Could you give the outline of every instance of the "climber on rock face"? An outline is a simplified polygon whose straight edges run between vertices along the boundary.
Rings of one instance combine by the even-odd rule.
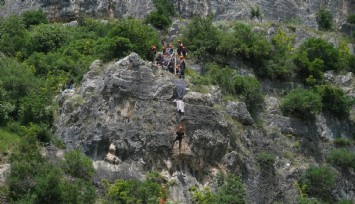
[[[149,53],[148,57],[149,61],[154,62],[156,51],[156,46],[154,45],[152,45],[149,51]]]
[[[174,146],[175,142],[178,141],[179,141],[179,150],[181,153],[181,142],[184,136],[184,130],[182,125],[181,124],[178,128],[177,132],[176,133],[176,137],[174,141],[172,142],[172,146]]]

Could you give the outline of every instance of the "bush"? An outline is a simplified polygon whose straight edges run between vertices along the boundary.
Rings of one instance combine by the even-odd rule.
[[[323,86],[319,86],[315,87],[317,93],[321,96],[324,109],[324,111],[326,111],[338,118],[344,118],[348,117],[350,109],[351,109],[351,101],[340,88],[330,85],[321,85]]]
[[[276,35],[272,39],[272,50],[271,59],[266,62],[265,67],[258,69],[258,75],[265,78],[274,79],[285,80],[290,79],[295,69],[295,65],[291,57],[293,53],[293,46],[295,37],[289,37],[283,30],[279,29]]]
[[[132,50],[138,54],[143,58],[146,59],[148,53],[151,46],[152,45],[159,45],[160,43],[158,39],[159,39],[157,32],[150,26],[146,25],[144,25],[142,21],[135,19],[126,19],[124,20],[120,20],[109,32],[107,37],[112,38],[118,36],[129,39],[132,45]]]
[[[234,80],[234,87],[235,91],[237,94],[241,94],[241,98],[245,101],[247,107],[251,114],[254,115],[257,111],[261,110],[264,102],[264,95],[263,95],[260,83],[255,77],[247,76],[248,77],[237,76]]]
[[[27,35],[25,27],[25,23],[21,17],[14,15],[12,15],[4,19],[0,19],[0,52],[1,52],[10,56],[16,56],[16,53],[20,51],[25,49],[27,42]]]
[[[95,51],[97,56],[104,61],[109,61],[114,59],[115,58],[119,58],[123,57],[127,55],[132,51],[133,47],[129,39],[122,37],[115,37],[113,38],[101,38],[97,40],[96,45]]]
[[[338,148],[340,149],[335,149],[330,152],[327,156],[327,161],[333,165],[336,166],[338,166],[344,169],[354,168],[355,170],[355,153],[352,152],[344,148]]]
[[[194,17],[191,21],[186,27],[184,31],[184,36],[183,40],[194,57],[201,61],[206,62],[211,62],[217,53],[216,47],[219,45],[219,39],[218,37],[220,34],[216,27],[212,25],[212,16],[204,18],[198,17]]]
[[[65,160],[62,165],[64,172],[74,177],[83,179],[89,181],[90,181],[95,172],[92,163],[92,161],[80,151],[78,150],[74,150],[76,151],[71,151],[66,153],[64,156]]]
[[[117,178],[113,184],[109,183],[107,180],[103,180],[103,184],[106,191],[106,198],[108,202],[112,203],[112,202],[125,204],[144,203],[151,204],[159,203],[160,193],[163,190],[159,184],[147,180],[142,182],[135,180],[129,180],[125,181]]]
[[[29,40],[30,42],[30,46],[32,51],[49,53],[47,52],[49,52],[57,49],[64,45],[64,44],[67,40],[69,36],[67,29],[64,25],[60,24],[41,24],[34,27],[33,28],[30,34]]]
[[[335,183],[336,175],[331,168],[326,166],[316,167],[312,167],[308,168],[303,174],[299,180],[299,184],[302,186],[305,186],[305,191],[308,195],[316,197],[325,201],[331,201],[332,199],[331,195],[331,191]]]
[[[347,22],[351,24],[355,24],[355,14],[352,14],[347,17]]]
[[[49,92],[45,92],[42,90],[44,89],[40,90],[31,91],[26,97],[22,98],[20,107],[19,116],[19,120],[20,120],[22,124],[26,125],[32,122],[33,123],[40,123],[47,124],[48,126],[52,125],[53,120],[53,110],[49,107],[48,106],[51,102],[52,98],[52,94],[47,93]]]
[[[26,28],[28,28],[33,25],[45,24],[48,23],[47,17],[43,11],[44,10],[27,10],[29,11],[25,11],[21,16],[25,24]]]
[[[94,185],[89,181],[85,181],[81,179],[77,179],[73,181],[63,180],[60,185],[60,189],[62,198],[62,203],[73,203],[77,204],[86,203],[90,204],[95,203],[96,195],[96,190]]]
[[[346,138],[340,137],[339,138],[335,138],[334,143],[335,145],[341,147],[350,146],[352,142],[351,140]]]
[[[223,185],[218,187],[217,194],[217,203],[222,204],[239,204],[246,203],[246,195],[243,183],[241,182],[240,178],[235,176],[231,174],[228,174],[224,180]]]
[[[246,203],[245,199],[246,197],[244,186],[239,177],[237,177],[229,173],[226,177],[219,177],[217,183],[217,192],[213,193],[208,187],[203,188],[202,190],[198,190],[196,186],[192,187],[190,190],[192,197],[193,203],[200,204],[207,204],[211,203],[222,204],[239,204]]]
[[[259,33],[253,32],[251,26],[243,23],[237,23],[234,27],[233,32],[229,33],[219,34],[220,37],[219,42],[217,49],[219,55],[225,58],[232,57],[232,58],[236,57],[241,59],[247,61],[253,65],[255,65],[256,71],[259,75],[259,67],[263,64],[264,60],[269,59],[270,55],[271,47],[265,38]]]
[[[151,24],[155,27],[160,29],[164,29],[170,26],[172,22],[171,21],[169,17],[170,16],[165,15],[165,14],[158,11],[153,11],[146,17],[146,21]]]
[[[312,74],[316,79],[319,74],[316,72],[320,72],[329,70],[333,70],[340,71],[345,69],[344,65],[340,61],[341,58],[339,50],[335,48],[332,44],[324,40],[316,38],[310,38],[303,43],[299,48],[297,52],[295,60],[296,64],[301,68],[300,72],[303,76],[307,77]],[[314,67],[314,64],[317,60],[322,62],[320,67]]]
[[[318,24],[320,29],[326,30],[330,30],[332,27],[332,22],[333,18],[332,15],[329,10],[326,10],[322,9],[317,12],[317,18],[316,16],[317,22]]]
[[[204,204],[217,203],[217,199],[216,194],[213,193],[209,187],[204,187],[204,188],[200,190],[195,186],[194,186],[190,188],[191,198],[193,203],[196,204]]]
[[[52,136],[47,126],[43,124],[37,125],[38,124],[29,123],[29,126],[23,126],[23,130],[24,134],[32,136],[35,136],[39,142],[43,145],[47,145],[50,143]]]
[[[291,91],[282,99],[281,106],[281,108],[282,112],[286,115],[290,115],[304,119],[314,118],[315,114],[319,113],[322,109],[322,107],[321,96],[314,92],[310,90],[299,89],[295,89]]]
[[[275,159],[276,159],[275,155],[267,152],[261,152],[257,154],[257,160],[259,163],[262,170],[263,171],[268,172],[275,173],[274,162],[275,164]]]

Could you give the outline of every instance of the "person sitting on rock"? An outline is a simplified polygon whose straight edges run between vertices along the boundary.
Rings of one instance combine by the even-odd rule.
[[[178,129],[176,133],[176,137],[172,143],[172,147],[173,147],[176,141],[179,141],[179,150],[181,153],[181,144],[182,140],[184,137],[184,130],[182,125],[181,124],[178,128]]]

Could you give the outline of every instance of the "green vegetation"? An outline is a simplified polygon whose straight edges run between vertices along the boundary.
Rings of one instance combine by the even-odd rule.
[[[273,174],[275,173],[274,163],[275,163],[276,156],[273,154],[268,152],[262,151],[256,155],[256,158],[260,165],[262,171],[265,172],[269,172]]]
[[[355,24],[355,14],[352,14],[347,17],[347,22],[351,24]]]
[[[337,149],[333,149],[327,156],[327,161],[332,164],[332,165],[342,167],[340,168],[347,169],[351,168],[355,169],[355,153],[350,151],[345,148],[341,148]]]
[[[330,11],[328,10],[322,9],[317,12],[317,22],[319,26],[320,29],[326,30],[330,30],[332,27],[332,23],[333,17]]]
[[[170,0],[156,0],[152,1],[154,2],[156,9],[156,10],[150,13],[146,18],[146,22],[150,23],[151,24],[155,27],[160,29],[164,29],[168,28],[171,24],[172,22],[170,18],[170,16],[174,16],[175,14],[174,6],[172,1]]]
[[[343,147],[349,146],[353,143],[352,142],[350,139],[341,137],[336,138],[334,139],[334,143],[336,146]]]
[[[201,190],[200,190],[195,186],[190,189],[192,196],[193,203],[200,204],[207,204],[211,203],[220,204],[239,204],[246,203],[245,199],[246,197],[244,187],[239,177],[237,177],[229,173],[226,177],[220,177],[217,183],[217,192],[215,193],[211,191],[207,186]]]
[[[40,154],[40,147],[34,134],[26,134],[22,138],[18,147],[15,152],[11,156],[11,170],[6,182],[8,186],[8,196],[14,203],[94,203],[96,195],[94,186],[91,182],[91,177],[83,179],[76,177],[69,179],[65,176],[63,171],[59,166],[48,161]],[[82,169],[81,171],[87,170],[79,162],[75,162],[78,164],[77,168]],[[69,161],[64,161],[65,163]]]
[[[304,119],[313,119],[315,115],[315,114],[319,113],[322,109],[322,105],[321,98],[318,94],[313,91],[309,90],[301,89],[295,89],[291,91],[283,98],[283,99],[281,103],[281,109],[284,114],[289,115],[290,115]]]
[[[321,86],[316,86],[315,88],[316,92],[320,95],[322,99],[322,103],[325,111],[333,115],[338,118],[347,118],[349,114],[349,112],[351,108],[352,103],[351,99],[347,96],[345,94],[341,89],[335,86],[331,85],[323,85]]]
[[[0,129],[0,164],[6,162],[8,158],[8,156],[12,153],[19,143],[20,139],[20,137],[16,134],[3,130]]]
[[[335,183],[335,182],[337,175],[330,167],[324,166],[317,167],[313,166],[311,167],[310,167],[304,172],[299,180],[299,185],[300,185],[303,192],[301,192],[311,197],[315,197],[320,199],[324,201],[332,201],[333,198],[331,196],[331,191]]]
[[[106,192],[105,203],[110,203],[115,202],[113,203],[132,204],[141,204],[139,203],[154,204],[159,203],[159,199],[166,199],[168,194],[167,187],[168,187],[166,181],[157,173],[153,172],[149,174],[148,173],[146,181],[130,180],[125,180],[117,179],[112,184],[106,180],[102,180]]]
[[[234,70],[228,67],[221,68],[218,64],[212,63],[207,65],[207,70],[204,75],[198,75],[192,72],[187,73],[192,77],[192,82],[197,85],[202,84],[208,85],[209,84],[219,85],[225,95],[229,95],[233,96],[238,97],[245,102],[247,107],[250,112],[254,115],[261,109],[264,102],[264,97],[262,93],[261,86],[259,82],[255,77],[247,76],[246,77],[238,75]]]

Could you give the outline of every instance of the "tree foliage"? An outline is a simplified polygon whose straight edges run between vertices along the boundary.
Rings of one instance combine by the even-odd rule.
[[[325,201],[331,201],[332,199],[331,195],[331,191],[335,183],[336,178],[337,176],[335,172],[329,167],[325,166],[322,166],[318,167],[312,166],[305,171],[299,180],[299,182],[301,186],[305,186],[305,190],[308,195],[314,197],[321,199]]]
[[[299,89],[295,89],[291,91],[283,98],[283,99],[281,103],[281,109],[285,115],[291,115],[304,119],[310,119],[314,118],[315,114],[319,113],[322,109],[322,105],[321,96],[313,91],[311,90]]]

